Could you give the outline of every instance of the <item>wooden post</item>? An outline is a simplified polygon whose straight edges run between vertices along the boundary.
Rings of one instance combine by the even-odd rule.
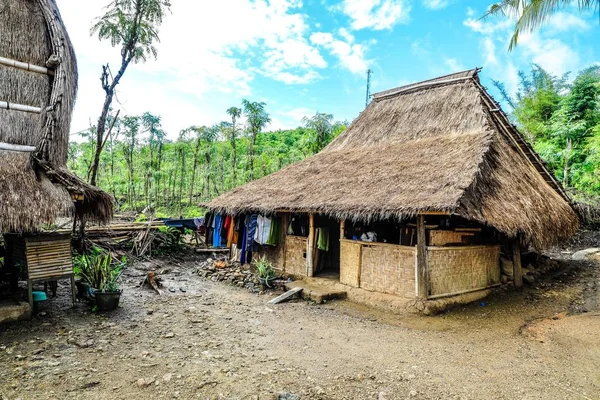
[[[306,276],[312,277],[314,273],[313,257],[314,247],[315,234],[314,223],[314,214],[310,212],[309,217],[309,233],[307,242],[306,263]]]
[[[514,282],[515,288],[521,288],[523,285],[523,274],[521,262],[521,256],[520,241],[518,236],[517,238],[513,240],[512,244],[513,272]]]
[[[287,257],[287,232],[289,221],[289,215],[288,213],[284,213],[282,217],[282,230],[281,245],[283,253],[282,258],[282,267],[284,272],[286,271]]]
[[[343,219],[341,220],[340,221],[340,240],[344,239],[345,237],[345,220]]]
[[[427,262],[426,233],[424,215],[421,214],[417,216],[417,275],[417,296],[421,299],[427,299],[428,295],[428,290],[429,284],[428,279]]]

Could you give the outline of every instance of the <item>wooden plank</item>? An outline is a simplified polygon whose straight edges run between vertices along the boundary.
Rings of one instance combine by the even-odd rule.
[[[523,274],[521,260],[521,255],[520,242],[518,236],[512,243],[513,272],[514,280],[514,284],[516,288],[521,288],[523,285]]]
[[[309,233],[307,242],[306,273],[307,276],[312,277],[314,273],[314,262],[313,257],[315,233],[314,230],[314,214],[310,213],[309,216]]]
[[[425,300],[428,296],[428,286],[427,259],[426,233],[424,215],[417,215],[417,269],[416,273],[417,279],[417,289],[418,297]]]
[[[229,252],[229,249],[227,248],[197,248],[196,247],[195,252],[201,254],[220,253],[225,253]]]
[[[276,304],[280,303],[289,299],[295,295],[300,293],[303,289],[304,288],[298,287],[292,289],[269,301],[268,304]]]

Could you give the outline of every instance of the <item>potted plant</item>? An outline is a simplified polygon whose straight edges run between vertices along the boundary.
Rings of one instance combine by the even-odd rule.
[[[271,262],[270,262],[263,256],[254,261],[254,265],[256,269],[259,281],[264,287],[272,288],[272,284],[276,277],[276,273],[272,266]]]
[[[90,287],[90,295],[95,301],[97,306],[100,311],[108,311],[117,309],[122,291],[119,287],[118,280],[126,263],[125,257],[118,263],[114,263],[112,254],[104,252],[100,252],[83,256],[83,261],[81,265],[81,275]]]

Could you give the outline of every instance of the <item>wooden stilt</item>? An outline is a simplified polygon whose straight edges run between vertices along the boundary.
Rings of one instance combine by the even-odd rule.
[[[523,274],[521,260],[521,256],[520,241],[518,236],[512,243],[513,272],[514,282],[515,288],[521,288],[523,285]]]
[[[306,261],[306,275],[310,277],[314,276],[314,270],[313,257],[315,237],[314,226],[314,214],[310,213],[309,216],[309,233],[307,242]]]
[[[417,287],[417,296],[422,299],[427,299],[428,295],[428,287],[429,285],[428,281],[427,260],[426,235],[424,215],[417,215],[417,261],[416,265]]]

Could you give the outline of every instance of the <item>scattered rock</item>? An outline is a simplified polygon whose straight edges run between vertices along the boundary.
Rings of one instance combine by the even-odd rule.
[[[524,281],[531,285],[533,285],[535,283],[535,279],[534,276],[530,275],[524,275],[523,278]]]
[[[587,259],[590,256],[596,253],[600,253],[600,248],[589,248],[579,251],[578,251],[571,256],[572,260],[577,260],[579,261]]]
[[[278,395],[274,397],[274,400],[299,400],[299,396],[293,393],[292,393],[283,392]]]
[[[145,388],[155,383],[155,379],[151,378],[141,378],[136,381],[136,385],[140,388]]]
[[[167,373],[162,377],[163,381],[167,383],[171,381],[172,377],[172,374],[171,373]]]
[[[176,335],[173,332],[169,332],[165,334],[164,337],[167,338],[172,338]]]
[[[415,390],[411,390],[409,393],[409,397],[416,397],[418,394],[419,393]]]

